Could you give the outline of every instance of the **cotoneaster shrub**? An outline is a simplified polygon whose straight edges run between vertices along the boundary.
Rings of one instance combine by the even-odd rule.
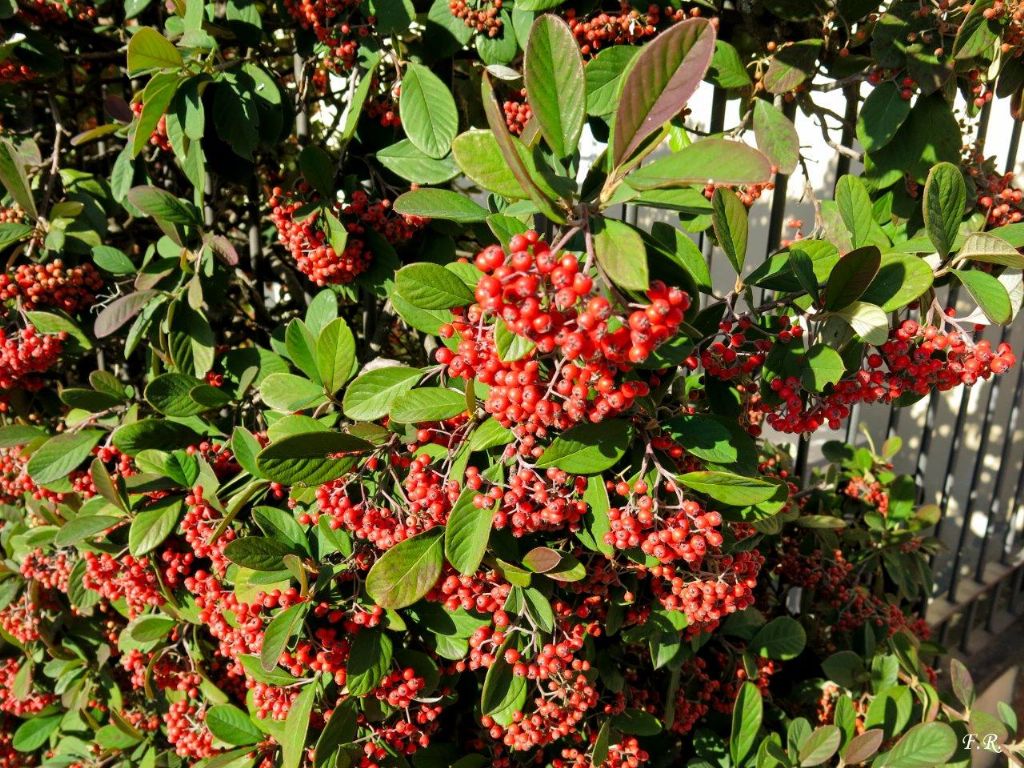
[[[876,449],[827,444],[828,467],[804,482],[762,430],[795,435],[842,426],[854,404],[909,404],[934,392],[999,376],[1017,363],[1010,347],[982,337],[985,326],[1010,324],[1022,304],[1021,192],[961,127],[999,94],[1018,112],[1023,79],[1019,10],[1010,4],[763,2],[635,7],[537,0],[201,2],[0,1],[0,181],[3,185],[0,357],[0,766],[90,767],[619,766],[968,766],[967,733],[993,733],[1010,763],[1022,762],[1014,711],[978,711],[968,670],[944,661],[918,611],[931,589],[929,530],[943,511],[918,504],[918,488],[891,469],[898,438]],[[813,117],[837,153],[865,161],[766,261],[748,251],[748,208],[803,164],[794,110]],[[740,102],[741,123],[724,127],[686,107],[702,80]],[[838,88],[865,94],[856,123],[843,132],[820,96]],[[732,290],[715,289],[697,232],[719,247],[737,274]],[[623,205],[671,212],[648,232],[621,219]],[[966,317],[937,300],[950,285],[973,306]],[[601,148],[596,160],[580,156],[584,128]]]

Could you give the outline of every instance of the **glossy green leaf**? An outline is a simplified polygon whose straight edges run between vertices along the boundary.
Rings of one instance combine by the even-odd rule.
[[[614,219],[602,218],[594,235],[594,251],[597,262],[611,281],[618,286],[628,290],[645,291],[649,286],[649,279],[647,255],[643,240],[639,233],[630,225]]]
[[[769,101],[755,98],[753,110],[753,124],[757,146],[772,162],[781,174],[792,174],[800,159],[799,137],[793,122]]]
[[[449,562],[456,570],[465,575],[470,575],[475,573],[483,559],[491,531],[495,511],[493,503],[479,507],[473,502],[478,493],[468,490],[463,493],[450,512],[444,535],[445,554]]]
[[[586,423],[575,426],[557,436],[536,461],[537,468],[555,467],[574,474],[593,474],[612,467],[625,453],[632,434],[632,426],[624,420],[613,419],[595,423]]]
[[[626,179],[629,186],[639,190],[672,188],[711,183],[726,185],[759,184],[769,182],[772,176],[771,163],[765,155],[748,145],[723,139],[708,138],[702,140],[641,167],[630,173]]]
[[[388,366],[365,372],[352,381],[346,389],[342,405],[343,411],[348,418],[355,420],[373,421],[389,414],[396,399],[412,389],[422,375],[422,371],[404,366]]]
[[[719,244],[738,275],[742,274],[746,256],[748,237],[748,218],[746,208],[734,192],[721,188],[716,188],[712,200],[712,220],[715,234]]]
[[[556,15],[546,14],[537,18],[532,25],[524,56],[524,81],[533,115],[546,142],[557,157],[565,157],[576,151],[586,114],[586,92],[583,62],[578,44],[567,23]]]
[[[440,78],[423,65],[409,62],[404,70],[401,82],[401,92],[399,102],[399,111],[406,137],[419,149],[431,158],[443,158],[448,154],[458,130],[458,114],[454,100],[449,89]]]
[[[933,167],[928,176],[924,190],[922,208],[926,231],[938,254],[943,258],[951,252],[961,221],[965,214],[967,199],[967,189],[961,171],[954,164],[942,162]]]
[[[635,58],[625,77],[614,123],[612,161],[617,166],[622,165],[640,146],[643,142],[682,110],[699,85],[711,62],[715,43],[715,29],[707,19],[693,18],[674,24],[645,46]]]
[[[443,566],[443,528],[434,528],[400,542],[386,552],[371,568],[366,580],[367,594],[381,607],[395,609],[406,607],[418,601],[436,584]]]

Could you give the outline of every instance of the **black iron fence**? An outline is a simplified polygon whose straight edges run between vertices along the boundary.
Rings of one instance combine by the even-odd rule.
[[[976,336],[989,339],[993,345],[1009,341],[1019,356],[1016,369],[971,388],[962,387],[943,393],[936,392],[912,407],[856,407],[843,431],[804,437],[791,444],[798,471],[804,475],[821,459],[820,444],[838,438],[852,443],[864,439],[862,429],[877,440],[898,435],[905,445],[895,460],[897,471],[913,475],[921,489],[920,503],[935,503],[943,512],[934,534],[945,546],[934,558],[935,588],[925,614],[943,644],[971,654],[1024,611],[1024,426],[1019,418],[1024,390],[1024,330],[1019,322],[1008,328],[987,328]],[[983,148],[988,141],[996,141],[999,156],[1005,146],[1005,170],[1012,173],[1017,166],[1022,124],[1012,119],[1005,101],[990,101],[975,120],[976,139]],[[797,178],[778,176],[765,221],[761,202],[761,224],[766,230],[765,257],[780,248],[788,215],[801,206],[802,169],[796,170]],[[829,147],[830,165],[820,197],[830,197],[836,179],[856,168],[850,152],[836,152],[834,146],[854,147],[858,99],[856,89],[846,89],[842,121],[828,125],[835,136]],[[717,89],[708,95],[707,130],[712,133],[729,130],[725,94]],[[710,239],[701,238],[699,243],[722,287],[730,288],[734,279],[717,256]],[[956,307],[959,297],[956,290],[938,289],[939,300]],[[643,225],[672,218],[670,213],[644,211]],[[800,135],[809,142],[826,143],[819,126]],[[637,223],[638,211],[625,205],[622,217]],[[993,108],[999,111],[1000,129],[990,134]],[[784,111],[793,117],[796,104],[781,104]],[[758,221],[756,210],[752,212],[752,224]],[[747,261],[758,263],[754,252]]]

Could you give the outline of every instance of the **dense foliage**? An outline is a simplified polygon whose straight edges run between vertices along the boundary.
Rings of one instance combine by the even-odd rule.
[[[0,246],[8,260],[0,281],[0,766],[284,766],[694,766],[968,766],[971,733],[995,734],[1007,760],[1021,764],[1015,713],[976,710],[970,674],[955,661],[941,684],[932,661],[940,651],[916,611],[931,590],[929,530],[940,515],[891,464],[899,438],[878,448],[827,444],[828,467],[806,481],[762,430],[798,435],[844,424],[854,404],[910,404],[932,392],[991,378],[1016,365],[1009,346],[982,338],[986,326],[1010,324],[1024,299],[1022,193],[968,138],[965,125],[998,94],[1022,112],[1024,13],[1015,4],[770,0],[603,7],[586,0],[286,0],[282,3],[125,0],[0,0],[0,180],[4,188]],[[816,120],[839,157],[864,160],[864,174],[840,177],[833,200],[815,200],[816,220],[766,257],[748,253],[748,207],[804,163],[792,118],[797,109]],[[685,109],[702,80],[742,107],[734,126]],[[715,288],[697,233],[721,250],[737,274],[731,290]],[[620,219],[623,205],[669,212],[649,233]],[[824,93],[864,94],[855,123],[828,108]],[[937,300],[949,285],[976,308],[963,318]],[[596,159],[580,155],[581,136],[600,147]]]

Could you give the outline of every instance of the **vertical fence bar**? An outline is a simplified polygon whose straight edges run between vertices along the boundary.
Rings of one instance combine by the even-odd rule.
[[[886,431],[886,439],[893,437],[897,431],[902,409],[894,406],[890,406]]]
[[[859,85],[846,86],[843,91],[846,102],[846,109],[844,115],[844,122],[842,127],[841,144],[846,147],[852,146],[855,135],[855,128],[859,105]],[[838,153],[836,165],[836,180],[850,172],[851,157],[844,153]]]
[[[770,214],[767,244],[766,257],[779,247],[783,231],[787,204],[787,195],[789,176],[782,174],[776,174],[772,197],[772,205]],[[796,109],[795,102],[783,104],[782,110],[786,117],[792,120],[795,115]]]
[[[980,547],[979,555],[974,578],[981,583],[987,559],[989,542],[993,530],[999,525],[1002,497],[1001,493],[1007,467],[1009,463],[1011,450],[1014,444],[1014,438],[1020,414],[1020,402],[1024,394],[1024,360],[1018,367],[1018,374],[1010,403],[1011,407],[1007,425],[1003,437],[1003,443],[993,483],[991,505]],[[1008,329],[1004,326],[1000,341],[1004,341],[1009,337]]]
[[[945,512],[952,495],[955,469],[963,441],[963,431],[969,406],[970,396],[970,389],[961,384],[961,396],[952,436],[952,442],[947,459],[939,505],[942,514],[936,526],[935,537],[940,538],[948,517]]]
[[[953,562],[948,594],[951,601],[955,600],[956,590],[961,579],[960,568],[964,558],[964,551],[971,526],[971,518],[975,511],[978,499],[978,487],[990,443],[990,436],[992,421],[998,400],[1000,377],[995,376],[989,383],[982,420],[979,446],[974,456],[967,502],[964,511],[964,517]],[[981,582],[981,574],[983,570],[983,564],[980,559],[975,570],[975,579]],[[992,518],[991,511],[986,515],[985,534],[986,540],[991,523]],[[1008,335],[1007,327],[1003,326],[1000,336],[1000,343],[1005,342]]]
[[[723,89],[715,87],[712,96],[712,103],[708,129],[710,134],[716,134],[723,131],[727,104],[727,92]],[[698,239],[698,243],[704,258],[713,277],[712,264],[714,253],[713,241],[702,231]]]

